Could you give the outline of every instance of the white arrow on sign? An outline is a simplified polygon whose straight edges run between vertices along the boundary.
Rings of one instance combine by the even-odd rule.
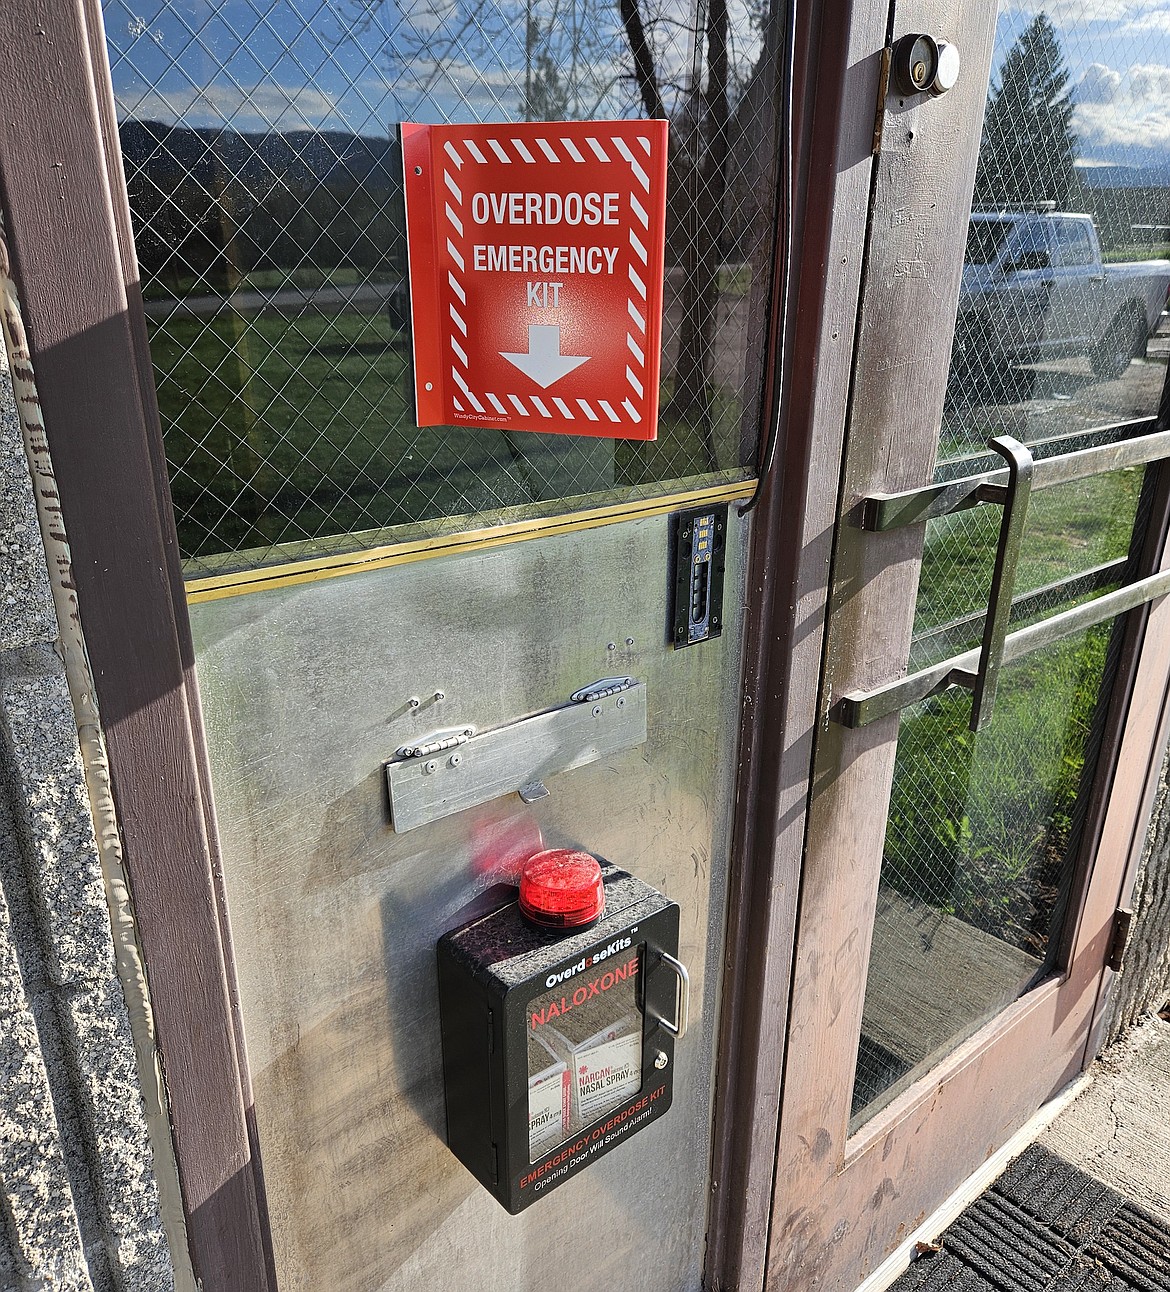
[[[565,356],[561,354],[561,331],[559,325],[528,325],[529,349],[528,353],[500,352],[502,356],[518,368],[542,388],[546,389],[588,360],[591,356]]]

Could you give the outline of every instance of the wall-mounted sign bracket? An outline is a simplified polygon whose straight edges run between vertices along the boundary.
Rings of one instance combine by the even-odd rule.
[[[397,757],[385,765],[393,827],[399,834],[509,793],[526,792],[555,774],[577,768],[644,743],[647,735],[646,684],[638,682],[585,703],[570,703],[473,736],[460,743],[457,748],[428,757]]]

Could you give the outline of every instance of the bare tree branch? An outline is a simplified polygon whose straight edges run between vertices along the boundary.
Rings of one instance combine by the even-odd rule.
[[[642,102],[648,117],[655,119],[665,119],[667,114],[661,97],[652,54],[647,41],[636,0],[620,0],[619,9],[629,44],[634,66],[635,77]]]

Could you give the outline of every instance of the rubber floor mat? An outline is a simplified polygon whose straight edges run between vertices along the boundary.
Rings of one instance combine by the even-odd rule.
[[[922,1254],[892,1286],[891,1292],[1170,1292],[1170,1225],[1039,1145],[1033,1145],[1017,1158],[993,1186],[966,1209],[942,1235],[939,1252]]]

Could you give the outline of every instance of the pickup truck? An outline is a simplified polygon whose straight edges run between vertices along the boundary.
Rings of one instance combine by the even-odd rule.
[[[1006,374],[1011,365],[1067,356],[1087,356],[1094,374],[1102,380],[1122,376],[1132,359],[1145,353],[1147,340],[1157,323],[1170,286],[1170,260],[1103,264],[1095,226],[1090,215],[1038,210],[974,211],[970,220],[959,300],[954,352],[954,368],[985,378]]]

